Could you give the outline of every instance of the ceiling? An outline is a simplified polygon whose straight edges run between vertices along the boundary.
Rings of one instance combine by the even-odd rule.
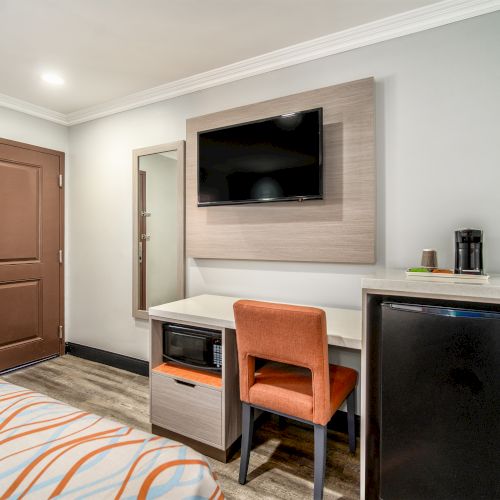
[[[0,0],[0,93],[65,114],[93,106],[140,91],[292,45],[434,3],[428,0],[139,0]],[[63,86],[52,86],[40,79],[43,72],[57,72],[67,81]]]

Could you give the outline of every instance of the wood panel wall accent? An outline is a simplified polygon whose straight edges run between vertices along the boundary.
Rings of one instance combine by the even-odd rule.
[[[368,78],[356,81],[305,92],[194,118],[187,120],[186,193],[186,252],[188,257],[201,258],[357,263],[375,263],[376,211],[376,182],[374,116],[374,78]],[[299,202],[287,202],[226,206],[197,207],[197,133],[201,131],[318,107],[323,107],[324,133],[324,199]]]

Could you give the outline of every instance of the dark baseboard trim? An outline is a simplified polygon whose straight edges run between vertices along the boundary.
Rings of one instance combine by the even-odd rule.
[[[70,354],[74,356],[101,363],[144,376],[149,376],[149,363],[146,361],[116,353],[111,352],[92,347],[86,346],[79,344],[68,342],[66,345],[66,353]]]

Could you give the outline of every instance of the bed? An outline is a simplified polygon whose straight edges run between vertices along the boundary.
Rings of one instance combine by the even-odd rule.
[[[87,499],[152,499],[156,498],[197,499],[223,499],[223,494],[205,458],[190,448],[177,442],[156,436],[70,406],[33,391],[0,380],[0,498],[33,499],[40,500],[48,498]]]

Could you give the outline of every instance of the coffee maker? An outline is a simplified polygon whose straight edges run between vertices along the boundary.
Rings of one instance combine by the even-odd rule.
[[[483,234],[481,229],[463,229],[455,231],[455,273],[462,274],[483,275],[483,265],[482,248],[483,244],[482,239]]]

